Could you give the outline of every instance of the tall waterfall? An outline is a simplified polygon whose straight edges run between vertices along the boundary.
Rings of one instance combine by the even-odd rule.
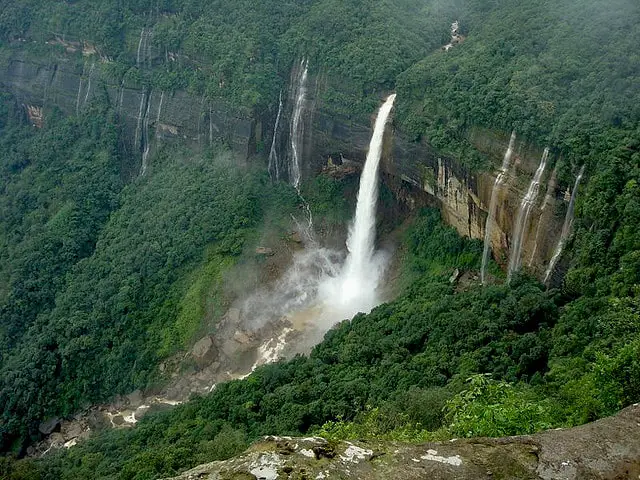
[[[147,63],[150,59],[151,55],[151,44],[149,41],[152,31],[147,29],[143,27],[141,32],[136,55],[136,65],[139,69],[143,63]]]
[[[302,116],[306,101],[307,82],[308,74],[308,60],[302,59],[296,78],[295,100],[290,128],[290,146],[289,177],[291,185],[298,191],[301,179],[300,162],[300,158],[302,153],[304,134],[304,124]]]
[[[348,237],[346,259],[343,253],[323,247],[316,242],[295,255],[293,264],[273,287],[255,292],[241,303],[240,316],[249,320],[252,329],[259,329],[268,324],[275,325],[274,334],[259,349],[256,365],[275,360],[285,352],[289,354],[304,352],[321,340],[327,330],[339,321],[351,318],[359,312],[368,312],[382,302],[379,286],[388,256],[383,250],[374,251],[379,162],[382,154],[384,132],[396,95],[392,94],[386,100],[379,110],[360,182],[355,216]],[[292,339],[288,333],[297,332]]]
[[[346,262],[347,274],[359,276],[366,274],[366,267],[371,259],[374,249],[377,200],[378,192],[378,174],[379,164],[382,152],[384,130],[395,99],[397,94],[391,94],[379,110],[363,171],[361,175],[355,217],[347,242],[349,253]]]
[[[344,318],[349,317],[360,311],[367,312],[377,304],[377,290],[383,266],[374,257],[375,230],[378,189],[378,173],[383,144],[383,138],[386,124],[393,106],[397,94],[391,94],[380,108],[377,116],[364,167],[361,175],[355,215],[349,234],[347,242],[348,254],[340,276],[329,284],[332,288],[322,296],[334,308],[337,314]]]
[[[146,104],[147,104],[146,109],[143,120],[143,126],[141,134],[141,142],[142,156],[140,176],[144,176],[148,166],[148,158],[150,150],[149,127],[150,108],[152,103],[152,96],[153,92],[151,92],[148,97]]]
[[[91,67],[90,68],[88,76],[88,84],[83,103],[83,107],[86,106],[89,96],[91,92],[92,84],[92,80],[93,74],[95,67],[95,62],[93,62]]]
[[[277,135],[281,116],[283,107],[282,92],[281,90],[279,98],[279,106],[274,126],[273,135],[269,156],[268,171],[270,175],[272,180],[277,181],[280,179],[279,170],[279,162],[277,152]]]
[[[146,99],[146,91],[143,89],[141,93],[141,96],[137,120],[136,128],[134,136],[134,148],[138,149],[140,145],[140,136],[142,128],[143,121],[143,117]]]
[[[523,241],[530,214],[539,193],[540,181],[545,169],[549,154],[549,149],[545,148],[539,165],[530,184],[527,192],[522,200],[516,221],[513,235],[513,239],[508,268],[508,280],[510,280],[514,272],[518,271],[522,265],[521,256]]]
[[[574,205],[578,187],[583,176],[585,167],[584,164],[581,168],[574,184],[573,190],[571,195],[559,241],[545,273],[544,283],[548,284],[550,277],[553,272],[563,250],[572,228],[574,216]]]
[[[491,236],[493,227],[495,222],[495,218],[499,196],[512,156],[516,138],[516,132],[512,131],[509,143],[504,156],[500,171],[496,178],[492,191],[487,219],[485,226],[485,231],[484,244],[481,268],[481,282],[485,285],[486,277],[486,269],[489,257],[491,246]]]

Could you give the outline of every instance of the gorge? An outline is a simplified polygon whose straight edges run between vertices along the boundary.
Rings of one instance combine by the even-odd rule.
[[[580,425],[620,413],[598,425],[623,425],[637,416],[640,334],[638,314],[640,191],[637,69],[633,49],[640,36],[637,6],[628,0],[547,3],[540,1],[484,2],[287,0],[120,2],[9,2],[0,17],[0,385],[0,478],[100,478],[147,479],[179,476],[196,465],[247,453],[219,466],[249,478],[318,475],[364,475],[360,468],[382,473],[388,458],[411,476],[431,466],[499,478],[557,478],[560,474],[609,478],[635,473],[637,456],[574,452],[597,427]],[[607,428],[603,441],[622,449],[624,428]],[[470,440],[448,448],[451,438],[514,436],[511,440]],[[546,457],[560,441],[567,458]],[[259,462],[290,456],[276,468]],[[531,445],[545,445],[545,452],[532,453]]]

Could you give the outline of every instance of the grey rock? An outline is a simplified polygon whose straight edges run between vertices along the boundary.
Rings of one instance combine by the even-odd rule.
[[[172,479],[177,480],[236,478],[249,478],[247,474],[260,478],[278,479],[307,478],[365,480],[423,480],[482,480],[505,479],[554,480],[606,480],[640,478],[640,405],[627,408],[615,416],[567,430],[554,430],[534,435],[503,438],[499,439],[481,438],[419,444],[406,444],[395,442],[329,442],[316,438],[266,437],[255,443],[243,454],[231,459],[201,465]]]
[[[127,401],[129,406],[133,408],[136,408],[140,406],[143,402],[143,396],[141,390],[138,389],[127,395],[126,396]]]
[[[208,335],[197,341],[192,348],[191,354],[199,368],[202,368],[212,363],[217,358],[218,354],[217,348],[215,346],[212,337]]]
[[[59,427],[60,423],[60,419],[57,417],[53,417],[43,422],[39,426],[39,432],[45,435],[49,435],[55,431]]]

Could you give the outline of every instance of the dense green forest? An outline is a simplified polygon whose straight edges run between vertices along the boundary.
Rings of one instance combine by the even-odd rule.
[[[40,478],[153,478],[158,475],[170,475],[190,466],[239,453],[259,435],[319,432],[331,438],[390,438],[410,441],[464,436],[530,433],[545,428],[576,425],[612,413],[640,396],[640,326],[633,302],[608,300],[613,306],[598,305],[605,298],[570,301],[558,291],[546,291],[537,281],[522,277],[507,285],[457,291],[448,280],[450,268],[477,268],[482,245],[462,239],[451,228],[443,226],[436,211],[424,211],[406,235],[408,250],[404,273],[412,278],[411,287],[397,299],[333,328],[309,356],[262,367],[245,380],[222,384],[209,396],[196,398],[170,412],[147,417],[133,430],[110,431],[68,450],[51,455],[43,461],[20,463],[13,467],[15,478],[22,474]],[[589,322],[583,321],[586,307],[592,315]]]
[[[47,61],[67,54],[52,39],[90,42],[104,61],[98,66],[113,83],[173,90],[182,89],[259,113],[277,110],[278,93],[287,86],[292,65],[305,56],[321,82],[325,109],[357,120],[368,119],[384,92],[398,92],[396,133],[432,145],[473,169],[491,167],[469,144],[470,130],[479,127],[518,134],[559,154],[559,181],[571,185],[579,167],[586,164],[586,176],[577,199],[574,233],[562,262],[566,274],[560,288],[550,290],[523,274],[507,285],[450,284],[452,270],[477,271],[482,245],[459,237],[430,209],[414,214],[402,239],[401,294],[394,300],[333,328],[311,354],[262,367],[245,380],[228,383],[169,412],[147,416],[134,429],[104,432],[73,448],[36,460],[15,460],[38,435],[38,423],[52,415],[68,415],[92,403],[162,382],[156,367],[164,359],[189,347],[203,328],[214,324],[229,300],[220,293],[225,272],[244,261],[266,224],[282,235],[300,204],[293,188],[271,182],[259,162],[241,169],[223,144],[198,153],[177,144],[158,148],[148,177],[131,178],[136,161],[122,146],[128,132],[103,95],[79,116],[64,117],[52,107],[42,130],[26,125],[22,106],[8,92],[0,98],[0,445],[0,476],[17,479],[98,478],[146,479],[170,475],[200,463],[230,457],[260,435],[320,433],[330,438],[385,438],[411,441],[480,435],[501,436],[577,425],[611,414],[640,399],[640,57],[640,6],[632,0],[574,2],[457,0],[317,0],[206,2],[196,0],[78,1],[1,1],[0,63],[17,54]],[[321,175],[302,187],[314,213],[331,223],[344,223],[351,208],[343,184]],[[449,24],[459,19],[464,42],[445,53],[439,48],[449,41]],[[151,30],[151,55],[139,66],[136,53],[143,28]],[[200,306],[206,300],[216,307],[206,313]]]

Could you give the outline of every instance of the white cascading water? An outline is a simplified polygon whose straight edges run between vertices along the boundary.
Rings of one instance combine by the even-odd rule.
[[[520,269],[521,265],[521,257],[523,242],[525,238],[525,231],[528,224],[530,213],[536,201],[539,192],[540,182],[545,169],[549,154],[549,148],[545,148],[541,160],[527,191],[521,203],[515,225],[511,250],[508,267],[507,278],[509,281],[514,273]]]
[[[147,105],[143,121],[143,126],[141,135],[142,147],[142,156],[140,176],[144,176],[148,166],[148,158],[150,151],[149,126],[150,108],[151,108],[153,91],[151,92],[147,101]]]
[[[164,99],[164,91],[162,91],[157,112],[156,119],[156,131],[157,131],[161,116]]]
[[[86,106],[89,96],[91,92],[92,82],[92,78],[95,67],[95,62],[93,62],[88,75],[88,83],[86,92],[85,97],[83,103],[83,107]]]
[[[119,91],[118,111],[119,113],[122,111],[122,107],[124,98],[124,90],[125,82],[124,78],[122,79]]]
[[[136,62],[136,66],[140,67],[141,65],[141,58],[144,59],[143,55],[146,53],[145,45],[147,37],[147,35],[146,28],[142,28],[142,29],[137,49]]]
[[[545,273],[544,283],[547,285],[563,250],[572,228],[574,216],[574,205],[577,192],[579,185],[584,173],[584,164],[580,170],[575,182],[571,195],[559,241]]]
[[[348,311],[355,307],[360,308],[367,312],[373,308],[377,297],[376,292],[380,275],[380,267],[373,261],[376,230],[376,212],[378,192],[378,176],[379,164],[382,153],[383,139],[386,124],[397,94],[391,94],[380,109],[376,121],[363,171],[361,175],[355,216],[347,241],[348,254],[339,284],[339,290],[334,292],[330,297],[339,307]]]
[[[279,106],[274,126],[272,142],[268,160],[268,171],[273,181],[279,181],[280,177],[279,172],[279,162],[277,152],[277,135],[282,111],[283,107],[282,92],[280,92],[279,99]]]
[[[143,117],[146,98],[146,91],[143,89],[141,93],[141,99],[138,112],[136,128],[134,136],[134,148],[138,149],[140,145],[140,137],[143,121]]]
[[[291,185],[299,191],[301,177],[300,162],[300,158],[302,151],[304,132],[303,112],[306,102],[306,98],[308,71],[308,60],[302,59],[298,72],[295,93],[295,101],[290,128],[290,145],[289,176]]]
[[[491,236],[493,227],[495,222],[495,218],[499,196],[507,171],[508,171],[516,140],[516,132],[512,131],[508,147],[505,153],[501,167],[493,186],[487,218],[485,226],[484,246],[481,267],[481,283],[485,285],[486,277],[486,270],[491,248]]]
[[[356,211],[347,242],[348,252],[346,258],[343,253],[324,248],[315,244],[296,255],[293,264],[272,289],[255,292],[246,299],[240,308],[242,318],[247,322],[246,328],[256,330],[285,321],[259,349],[256,365],[275,360],[287,349],[290,353],[304,352],[320,340],[326,331],[337,322],[352,317],[359,312],[367,313],[381,302],[380,284],[388,254],[374,250],[379,163],[382,153],[384,130],[395,99],[395,94],[391,94],[379,110],[360,182]],[[287,335],[295,331],[295,342],[287,344]]]

